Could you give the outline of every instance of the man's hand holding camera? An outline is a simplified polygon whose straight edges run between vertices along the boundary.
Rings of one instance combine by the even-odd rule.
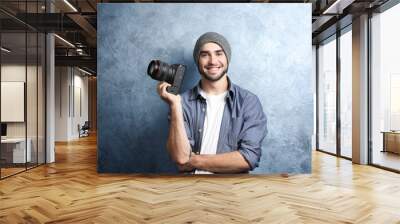
[[[171,107],[180,107],[181,105],[181,100],[180,95],[176,95],[172,94],[167,91],[167,87],[169,87],[172,85],[166,82],[160,82],[157,87],[157,91],[161,98],[162,99],[167,103],[170,105],[171,109],[174,109]]]

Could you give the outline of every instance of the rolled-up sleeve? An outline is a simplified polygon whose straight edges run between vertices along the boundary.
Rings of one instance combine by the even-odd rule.
[[[244,122],[243,127],[241,133],[241,137],[239,141],[238,150],[244,158],[249,164],[251,170],[255,169],[259,164],[262,152],[262,143],[267,134],[267,118],[264,112],[261,104],[257,96],[253,95],[247,98],[244,104],[243,110]]]
[[[191,148],[192,149],[193,149],[195,144],[194,137],[192,131],[193,128],[191,128],[190,123],[189,116],[186,110],[184,108],[183,112],[184,120],[184,124],[186,132]]]
[[[190,118],[187,111],[183,105],[183,111],[184,125],[187,136],[191,147],[193,149],[195,144],[194,137],[191,130],[190,122]],[[169,111],[168,114],[168,121],[170,124],[171,115],[171,111]]]

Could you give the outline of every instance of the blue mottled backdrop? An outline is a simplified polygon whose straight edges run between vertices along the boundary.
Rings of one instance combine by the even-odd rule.
[[[168,131],[167,106],[156,93],[156,81],[147,76],[146,71],[149,62],[154,58],[170,63],[187,64],[187,69],[183,91],[195,85],[200,77],[192,57],[192,53],[195,42],[200,35],[208,31],[214,31],[223,34],[229,41],[232,47],[232,57],[229,74],[233,82],[253,92],[259,96],[268,118],[268,134],[263,144],[263,153],[260,165],[253,173],[309,173],[311,169],[311,137],[313,129],[313,105],[311,57],[311,4],[209,4],[171,4],[98,4],[98,172],[144,173],[173,173],[178,171],[169,158],[165,147]]]

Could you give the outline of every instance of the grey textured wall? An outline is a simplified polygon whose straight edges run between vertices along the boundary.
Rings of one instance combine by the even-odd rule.
[[[229,40],[232,47],[232,58],[228,74],[233,82],[253,92],[259,96],[268,118],[268,134],[263,144],[263,153],[261,165],[252,173],[275,173],[279,172],[300,173],[307,173],[311,171],[311,138],[313,126],[313,106],[311,56],[311,4],[150,4],[98,4],[98,168],[98,172],[149,173],[165,173],[176,172],[176,168],[170,160],[165,148],[168,131],[167,106],[158,96],[156,92],[157,82],[149,78],[145,72],[151,59],[159,59],[169,63],[179,63],[188,65],[183,90],[187,90],[198,82],[199,76],[192,57],[192,52],[196,39],[205,32],[212,31],[221,33]]]

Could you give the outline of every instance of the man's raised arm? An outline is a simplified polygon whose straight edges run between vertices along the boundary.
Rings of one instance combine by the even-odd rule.
[[[170,117],[170,126],[167,144],[167,148],[172,159],[174,161],[180,166],[187,164],[190,156],[191,148],[186,132],[184,124],[183,114],[181,101],[181,97],[167,92],[166,88],[171,85],[162,81],[158,86],[157,90],[161,98],[169,104],[171,112]]]

